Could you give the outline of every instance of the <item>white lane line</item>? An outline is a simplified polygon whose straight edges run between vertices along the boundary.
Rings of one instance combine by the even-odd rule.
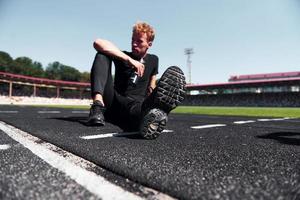
[[[171,130],[166,129],[161,132],[166,133],[174,132],[175,131]]]
[[[88,170],[89,168],[98,167],[92,163],[72,154],[61,149],[49,143],[41,143],[41,140],[23,131],[16,128],[5,123],[0,121],[0,129],[13,139],[20,143],[31,151],[36,155],[45,161],[52,166],[63,172],[91,192],[102,199],[142,199],[142,198],[126,191],[122,188],[109,182],[102,177]]]
[[[6,150],[10,148],[10,145],[4,144],[5,145],[0,145],[0,150]]]
[[[268,121],[279,121],[286,120],[286,118],[273,118],[271,119],[257,119],[257,121],[263,121],[261,122]]]
[[[0,111],[0,113],[18,113],[20,111]]]
[[[133,135],[137,135],[140,133],[136,132],[129,132],[125,133],[110,133],[102,134],[92,135],[84,136],[80,136],[81,139],[90,140],[95,139],[99,139],[113,137],[119,137]],[[163,133],[168,133],[173,132],[173,130],[163,130]]]
[[[126,133],[112,133],[100,134],[96,135],[82,136],[79,138],[87,140],[96,139],[104,138],[113,137],[123,136],[134,135],[138,134],[138,132],[130,132]]]
[[[72,111],[72,113],[81,113],[88,114],[90,112],[88,111]]]
[[[227,125],[225,124],[209,124],[211,125],[207,125],[193,126],[190,128],[194,129],[203,129],[207,128],[222,127]]]
[[[235,124],[241,124],[252,123],[256,122],[253,120],[249,120],[245,121],[238,121],[232,122]]]
[[[61,111],[38,111],[39,112],[37,113],[44,114],[51,113],[49,114],[61,113]]]
[[[273,119],[273,121],[278,121],[287,120],[284,118],[277,118]]]

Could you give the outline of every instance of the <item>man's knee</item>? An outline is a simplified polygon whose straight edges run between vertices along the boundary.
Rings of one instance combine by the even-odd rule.
[[[99,62],[110,63],[111,62],[111,58],[108,56],[100,52],[97,52],[96,56],[95,57],[95,61]]]
[[[109,72],[112,64],[112,61],[110,57],[102,53],[98,52],[95,57],[91,70],[91,80],[93,80],[93,76],[99,77],[100,75],[100,71],[102,74],[104,70],[105,71]]]

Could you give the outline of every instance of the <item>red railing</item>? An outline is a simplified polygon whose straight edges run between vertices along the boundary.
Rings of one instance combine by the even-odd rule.
[[[15,74],[4,72],[0,72],[0,78],[2,78],[8,80],[19,81],[29,83],[41,84],[57,86],[70,87],[90,87],[90,83],[84,82],[67,81],[57,80],[48,79],[44,78],[40,78],[22,75]]]

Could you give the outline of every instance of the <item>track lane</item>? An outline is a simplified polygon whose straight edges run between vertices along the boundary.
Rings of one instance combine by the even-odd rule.
[[[0,119],[16,125],[41,138],[89,160],[113,172],[150,187],[182,199],[216,199],[220,198],[241,199],[250,199],[256,196],[260,196],[266,199],[278,198],[283,197],[288,199],[298,195],[299,181],[299,173],[298,168],[300,161],[296,155],[299,154],[299,119],[287,119],[279,121],[259,121],[255,118],[187,115],[171,115],[167,129],[175,131],[162,134],[157,140],[149,141],[134,136],[116,137],[86,141],[79,137],[91,135],[120,132],[118,128],[109,124],[105,127],[100,128],[94,127],[86,127],[83,123],[87,116],[80,113],[76,114],[62,109],[60,114],[37,115],[34,110],[18,113],[26,113],[26,120],[23,115],[13,117],[0,115]],[[219,127],[197,130],[190,129],[191,126],[213,124],[225,123],[227,127]],[[234,121],[256,120],[254,123],[242,124],[234,124]],[[288,142],[281,137],[291,137],[294,142]],[[32,124],[28,124],[31,119]]]

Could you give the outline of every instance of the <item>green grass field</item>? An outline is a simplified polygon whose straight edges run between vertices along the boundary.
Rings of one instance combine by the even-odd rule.
[[[211,107],[205,106],[207,107],[193,106],[181,106],[172,111],[175,113],[185,113],[194,114],[213,115],[217,115],[236,116],[240,116],[271,117],[293,117],[300,118],[300,108],[289,108],[267,107]]]
[[[289,108],[267,107],[224,107],[194,106],[180,106],[171,112],[174,113],[197,114],[206,115],[212,115],[235,116],[243,116],[264,117],[291,117],[300,118],[300,108]],[[90,106],[73,106],[51,105],[47,105],[47,107],[58,107],[63,108],[80,109],[84,109],[88,110]]]

